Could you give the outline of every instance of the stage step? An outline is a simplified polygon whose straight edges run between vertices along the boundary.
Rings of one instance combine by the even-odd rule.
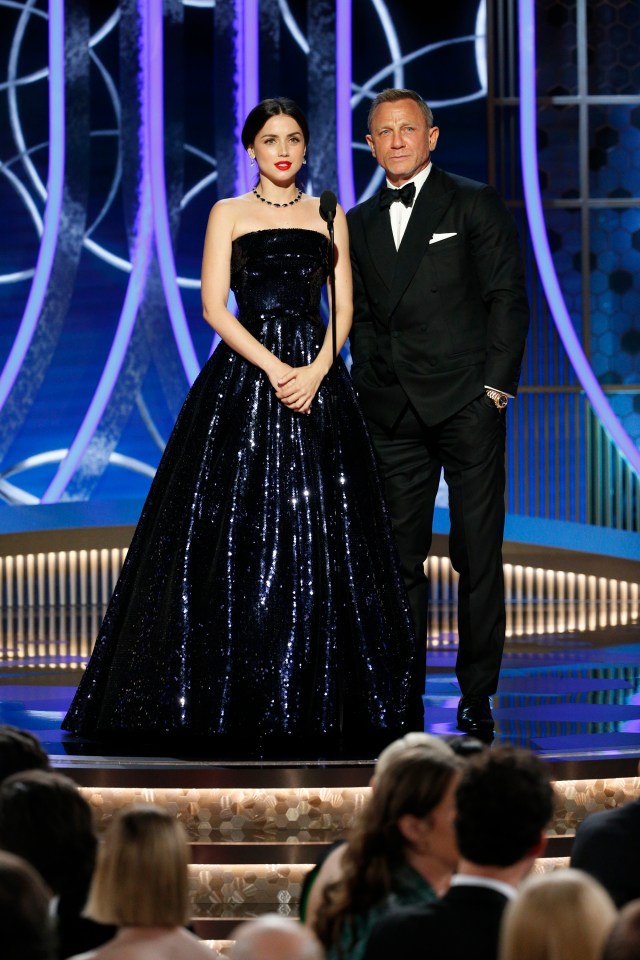
[[[116,810],[137,802],[155,803],[167,808],[184,824],[190,843],[190,878],[193,928],[204,941],[226,948],[236,924],[269,911],[297,917],[304,875],[328,844],[344,836],[368,798],[373,765],[361,762],[348,763],[251,766],[127,759],[120,763],[60,756],[56,765],[75,779],[94,810],[99,831],[105,827]],[[590,813],[618,806],[638,797],[640,790],[636,757],[619,757],[608,760],[554,763],[552,769],[558,802],[545,856],[535,864],[538,871],[561,869],[568,864],[576,826]]]

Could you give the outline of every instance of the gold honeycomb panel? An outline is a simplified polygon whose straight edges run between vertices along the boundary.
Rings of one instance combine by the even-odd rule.
[[[590,814],[619,807],[638,798],[640,794],[640,778],[636,777],[622,778],[578,780],[564,780],[555,783],[556,805],[553,829],[550,836],[573,836],[578,825]]]
[[[241,918],[256,916],[271,911],[286,915],[297,916],[303,881],[312,864],[299,864],[295,865],[254,863],[240,866],[210,864],[189,866],[189,893],[193,917],[198,919]]]
[[[369,797],[370,787],[271,789],[212,789],[79,787],[95,812],[98,829],[104,828],[116,811],[134,803],[155,803],[171,811],[184,824],[190,843],[329,843],[345,835]],[[555,781],[556,811],[550,837],[571,837],[575,832],[577,825],[591,813],[618,807],[640,797],[640,777]]]
[[[116,811],[135,803],[154,803],[171,811],[184,825],[190,842],[240,843],[245,842],[276,842],[285,843],[330,842],[341,837],[351,826],[356,815],[369,797],[369,787],[312,789],[212,789],[79,787],[82,793],[92,806],[99,830],[104,828]]]

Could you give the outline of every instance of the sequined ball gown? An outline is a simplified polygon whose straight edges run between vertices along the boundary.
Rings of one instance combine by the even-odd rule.
[[[410,658],[416,655],[414,631],[371,445],[347,369],[339,357],[336,375],[324,379],[308,416],[292,412],[277,400],[266,374],[220,342],[195,381],[180,412],[153,481],[88,664],[62,726],[82,738],[142,737],[162,751],[168,741],[233,759],[298,754],[337,756],[355,749],[373,751],[410,729],[422,728],[421,692],[410,688]],[[237,237],[232,246],[231,281],[243,325],[278,357],[295,367],[313,360],[325,335],[319,304],[327,272],[328,239],[309,229],[265,229]],[[335,431],[330,384],[337,383]]]

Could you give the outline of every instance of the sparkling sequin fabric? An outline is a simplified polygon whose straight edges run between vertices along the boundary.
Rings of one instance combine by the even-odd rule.
[[[266,375],[221,343],[203,368],[187,396],[154,479],[91,658],[62,727],[83,737],[141,733],[160,743],[165,736],[208,742],[210,751],[238,757],[267,756],[287,748],[328,755],[373,737],[380,745],[415,727],[420,705],[408,687],[410,657],[415,655],[414,633],[372,449],[347,369],[340,358],[337,365],[337,423],[333,429],[332,374],[323,382],[309,416],[291,412],[277,400]],[[325,334],[318,306],[327,271],[328,238],[309,229],[255,231],[233,241],[232,282],[241,322],[276,355],[295,367],[312,361]]]

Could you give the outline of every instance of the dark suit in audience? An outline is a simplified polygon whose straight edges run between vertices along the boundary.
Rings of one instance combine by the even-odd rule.
[[[364,960],[387,960],[401,944],[403,956],[421,956],[428,948],[429,955],[453,960],[459,958],[466,960],[496,960],[500,923],[508,898],[506,892],[474,884],[472,877],[464,877],[465,883],[454,882],[447,893],[437,903],[421,908],[404,908],[392,912],[373,929]]]
[[[496,960],[502,914],[509,900],[516,896],[518,884],[528,873],[545,846],[545,832],[553,814],[553,791],[545,765],[530,751],[506,746],[493,748],[470,758],[457,791],[456,833],[461,856],[459,868],[449,889],[439,901],[417,908],[394,910],[377,922],[370,935],[364,960],[388,960],[401,946],[403,954],[411,956],[413,950],[422,954],[427,948],[430,955],[448,960]]]
[[[603,885],[618,907],[640,897],[640,799],[618,808],[591,814],[578,827],[572,849],[571,866],[589,873]]]

